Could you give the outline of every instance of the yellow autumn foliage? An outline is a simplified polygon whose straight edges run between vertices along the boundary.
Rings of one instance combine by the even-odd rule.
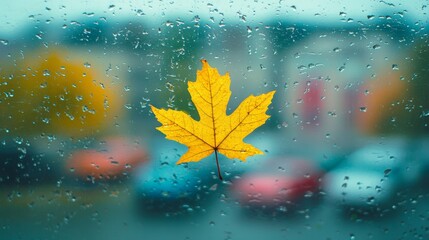
[[[28,135],[44,133],[51,134],[60,134],[68,136],[82,136],[96,134],[113,125],[114,117],[118,115],[123,101],[118,93],[119,86],[115,86],[108,78],[86,63],[87,60],[77,57],[61,49],[43,50],[21,59],[13,66],[3,67],[0,73],[1,79],[0,90],[1,94],[0,99],[0,125],[12,135]]]

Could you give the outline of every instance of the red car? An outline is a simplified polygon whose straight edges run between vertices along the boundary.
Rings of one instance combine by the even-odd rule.
[[[89,180],[92,178],[99,180],[103,179],[107,180],[111,180],[119,178],[128,173],[137,166],[147,161],[148,159],[145,149],[125,138],[119,137],[105,139],[105,144],[101,144],[101,149],[93,149],[79,150],[73,153],[71,157],[68,159],[66,167],[70,173],[82,179]]]
[[[278,207],[286,205],[295,205],[306,196],[311,196],[318,192],[321,184],[320,179],[323,174],[321,169],[315,164],[307,160],[299,158],[284,157],[267,161],[267,165],[262,170],[264,171],[250,173],[237,180],[233,184],[233,190],[236,194],[239,201],[242,205],[257,207]]]

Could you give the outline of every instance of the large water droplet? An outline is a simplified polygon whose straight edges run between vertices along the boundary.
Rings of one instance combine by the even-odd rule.
[[[9,41],[4,39],[0,39],[0,43],[4,45],[8,45],[9,43]]]

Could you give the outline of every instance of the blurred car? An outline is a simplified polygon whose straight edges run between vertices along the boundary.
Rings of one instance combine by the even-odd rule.
[[[340,202],[344,207],[349,208],[364,209],[382,207],[388,204],[394,197],[396,192],[403,187],[408,187],[414,184],[421,178],[423,169],[421,163],[411,151],[407,149],[408,144],[404,141],[389,141],[386,143],[370,144],[354,152],[340,165],[325,176],[323,189],[326,191],[327,198],[335,202]]]
[[[201,161],[190,164],[183,164],[177,165],[176,163],[182,154],[186,152],[186,147],[174,142],[163,139],[161,140],[154,140],[150,149],[154,150],[151,154],[151,162],[147,165],[141,167],[137,170],[134,181],[134,186],[136,198],[142,210],[158,212],[178,213],[184,211],[190,211],[193,205],[200,205],[200,202],[217,189],[216,183],[222,183],[217,178],[215,167],[210,168],[211,164],[205,158]]]
[[[111,180],[118,179],[129,173],[138,166],[144,163],[148,160],[146,150],[137,144],[129,141],[131,140],[121,137],[113,137],[102,141],[105,144],[100,144],[99,148],[92,149],[78,150],[72,154],[70,158],[67,161],[66,168],[70,174],[80,179],[88,181],[99,180]]]
[[[285,209],[294,207],[300,204],[304,198],[314,196],[319,191],[321,183],[321,178],[323,174],[323,170],[319,168],[316,164],[309,160],[301,158],[289,157],[282,157],[269,160],[261,171],[249,173],[233,182],[232,189],[241,205],[253,208]]]
[[[46,151],[46,147],[42,148],[36,144],[32,144],[29,140],[18,137],[14,139],[4,139],[0,145],[0,186],[5,185],[22,185],[37,184],[49,182],[52,182],[59,178],[59,173],[61,159],[58,155],[50,151]]]

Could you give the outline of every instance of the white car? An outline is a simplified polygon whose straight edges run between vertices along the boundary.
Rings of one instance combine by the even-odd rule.
[[[421,164],[414,153],[410,148],[410,144],[404,141],[395,142],[372,144],[362,148],[349,155],[347,159],[335,169],[328,173],[325,177],[323,187],[326,193],[328,199],[348,207],[356,207],[360,208],[375,207],[382,207],[389,203],[400,189],[414,184],[421,178],[423,169]]]

